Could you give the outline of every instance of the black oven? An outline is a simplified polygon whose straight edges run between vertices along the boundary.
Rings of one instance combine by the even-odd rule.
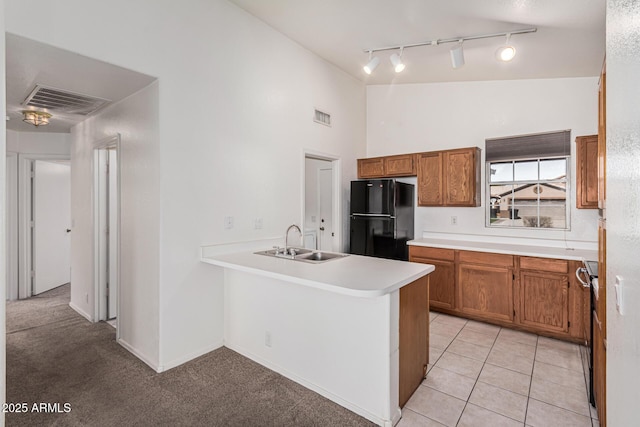
[[[583,261],[584,267],[579,268],[576,272],[576,277],[583,286],[590,288],[590,340],[588,348],[589,382],[589,399],[591,404],[595,406],[595,398],[593,388],[593,341],[594,327],[593,323],[594,313],[596,306],[598,279],[598,261]]]

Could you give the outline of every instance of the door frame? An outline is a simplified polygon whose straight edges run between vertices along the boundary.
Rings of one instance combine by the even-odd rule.
[[[32,191],[32,182],[33,162],[37,160],[71,160],[70,155],[64,154],[59,155],[53,154],[28,154],[18,153],[18,262],[18,298],[23,299],[32,296],[32,280],[33,258],[32,237],[31,216],[33,196]]]
[[[6,184],[6,222],[6,266],[7,285],[6,294],[9,300],[17,300],[19,287],[18,250],[19,246],[18,225],[18,152],[6,152],[6,169],[8,172],[10,164],[14,164],[14,169],[15,173],[8,177]]]
[[[337,252],[344,252],[343,241],[342,218],[342,195],[341,191],[342,175],[342,161],[339,156],[313,150],[304,149],[302,159],[301,178],[301,215],[302,233],[306,228],[305,219],[306,183],[306,159],[308,158],[328,161],[332,163],[333,177],[332,199],[333,199],[332,219],[335,237],[332,247],[332,251]]]
[[[107,297],[106,284],[101,280],[100,271],[107,266],[103,264],[100,255],[101,246],[105,243],[105,234],[101,232],[100,227],[101,212],[99,203],[100,199],[99,183],[100,173],[104,171],[100,166],[99,162],[100,150],[116,149],[116,154],[117,204],[116,217],[117,215],[116,245],[117,270],[115,274],[118,282],[117,286],[121,287],[121,238],[120,234],[121,208],[121,202],[120,198],[121,192],[121,134],[117,134],[104,138],[93,143],[92,172],[93,179],[92,192],[92,208],[94,243],[93,248],[94,296],[94,305],[95,321],[107,320],[107,310],[104,303]],[[119,318],[121,293],[119,288],[117,292],[116,317],[116,341],[120,338]],[[111,234],[114,230],[109,230]]]

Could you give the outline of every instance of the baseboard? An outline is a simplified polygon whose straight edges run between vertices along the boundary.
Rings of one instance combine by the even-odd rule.
[[[401,415],[399,407],[393,415],[393,420],[386,420],[379,417],[365,409],[358,406],[299,376],[278,365],[275,364],[265,359],[255,355],[241,347],[237,346],[225,341],[225,346],[230,349],[270,369],[311,390],[378,425],[385,427],[391,427],[399,421]]]
[[[72,302],[69,302],[69,305],[72,309],[85,318],[89,321],[93,323],[94,323],[93,317],[81,309],[76,305]]]
[[[121,338],[116,341],[128,351],[149,366],[150,368],[159,373],[163,371],[162,367],[148,359],[145,355],[141,354],[138,350]]]
[[[157,372],[166,371],[181,365],[189,361],[222,347],[224,344],[223,340],[221,340],[200,350],[189,354],[174,360],[161,366],[162,370]]]

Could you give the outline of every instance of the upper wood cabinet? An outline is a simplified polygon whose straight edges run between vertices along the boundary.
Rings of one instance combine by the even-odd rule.
[[[397,177],[416,176],[415,158],[415,154],[404,154],[399,155],[362,159],[358,159],[358,178],[374,178]]]
[[[476,147],[468,148],[426,153],[418,153],[417,158],[418,190],[418,206],[480,206],[480,149]]]
[[[591,135],[589,136],[581,136],[576,138],[576,164],[577,176],[576,207],[580,209],[598,209],[598,135]]]

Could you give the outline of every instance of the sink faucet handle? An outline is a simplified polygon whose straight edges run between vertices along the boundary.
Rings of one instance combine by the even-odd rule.
[[[275,253],[276,255],[280,253],[282,250],[282,253],[284,253],[284,249],[278,246],[274,246],[271,248],[275,249]]]
[[[290,255],[295,257],[297,253],[297,252],[296,248],[289,248],[289,253]]]

